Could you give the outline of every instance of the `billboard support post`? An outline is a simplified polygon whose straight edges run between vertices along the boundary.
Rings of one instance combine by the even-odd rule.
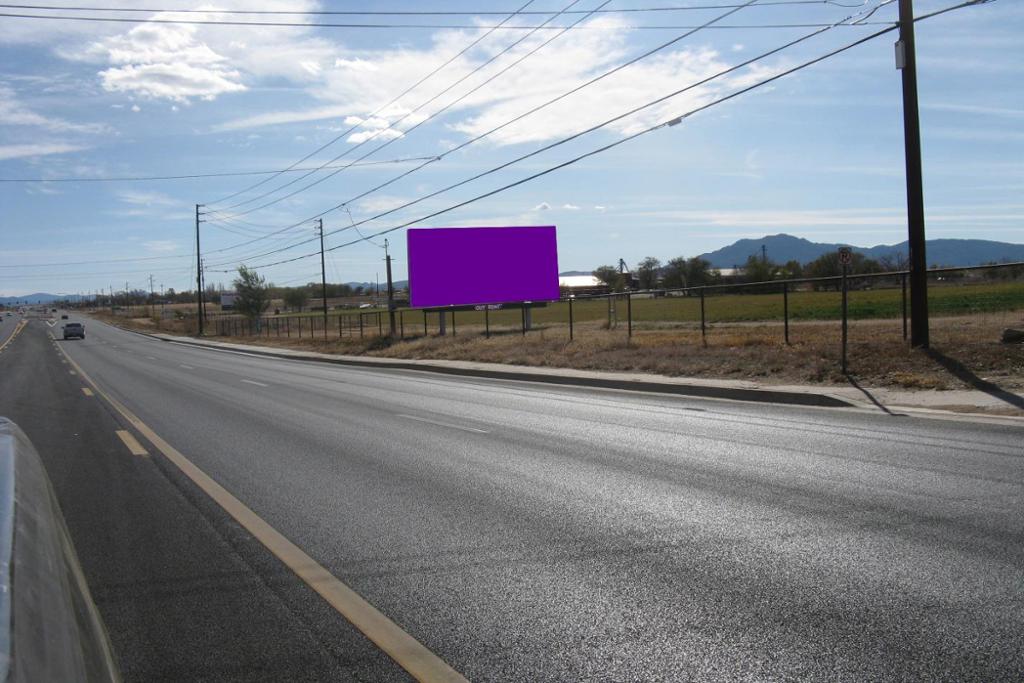
[[[569,322],[569,336],[571,342],[574,338],[574,330],[573,307],[573,301],[571,298],[568,300]]]
[[[521,324],[522,334],[525,338],[527,328],[526,323],[526,304],[521,305]]]
[[[457,335],[456,324],[456,312],[453,308],[451,312],[452,335],[453,337]]]
[[[485,314],[485,338],[490,339],[489,313],[489,309],[490,310],[489,306],[485,306],[484,310]]]
[[[784,340],[786,345],[790,345],[789,332],[789,314],[788,295],[789,291],[788,287],[788,283],[783,283],[783,297],[784,319]]]
[[[447,328],[445,310],[438,310],[439,330],[439,336],[446,336]]]
[[[626,294],[627,306],[627,335],[630,339],[632,336],[632,317],[631,294],[629,293]]]

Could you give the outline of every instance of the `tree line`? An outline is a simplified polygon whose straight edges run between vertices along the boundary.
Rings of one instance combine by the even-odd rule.
[[[593,276],[612,291],[663,289],[675,289],[716,285],[726,283],[748,283],[790,279],[835,277],[843,274],[838,252],[828,252],[814,260],[803,264],[795,260],[779,263],[761,256],[753,255],[731,275],[724,275],[708,261],[699,257],[676,257],[664,263],[654,257],[647,257],[641,260],[632,272],[610,265],[601,266],[593,271]],[[908,261],[901,255],[888,256],[878,259],[870,259],[854,251],[848,273],[854,275],[906,270]],[[834,287],[839,285],[822,284],[818,287]]]

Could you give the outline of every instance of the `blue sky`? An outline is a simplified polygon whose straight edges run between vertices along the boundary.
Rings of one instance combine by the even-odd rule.
[[[878,30],[897,16],[895,2],[780,4],[762,0],[725,18],[695,34],[459,150],[452,149],[644,53],[730,10],[573,14],[556,12],[741,3],[535,0],[525,10],[551,13],[508,16],[526,3],[273,1],[258,4],[262,10],[466,11],[460,15],[223,15],[212,10],[253,9],[252,2],[182,0],[166,6],[207,11],[195,14],[74,12],[74,16],[390,24],[389,28],[334,28],[83,22],[0,17],[0,179],[38,182],[0,182],[0,294],[92,292],[101,289],[148,288],[150,273],[156,285],[188,290],[194,282],[194,204],[205,204],[202,238],[208,283],[230,282],[236,264],[246,262],[278,285],[318,280],[319,256],[269,265],[315,252],[313,219],[322,214],[329,248],[327,274],[330,281],[370,281],[383,272],[381,237],[339,246],[411,221],[417,226],[558,225],[560,270],[590,270],[600,264],[701,254],[742,238],[784,232],[816,240],[869,246],[906,239],[900,76],[893,63],[894,33],[531,182],[419,223],[417,219],[493,190],[665,121]],[[1024,242],[1024,2],[998,0],[917,23],[927,236]],[[864,26],[836,26],[798,45],[536,156],[378,219],[351,226],[598,124],[816,30],[807,25],[829,25],[881,5]],[[310,172],[181,180],[96,182],[91,179],[283,170],[337,137],[299,167],[360,165]],[[404,229],[389,233],[397,280],[406,275]],[[955,4],[955,0],[916,0],[918,16]],[[473,47],[394,103],[395,97],[474,43]],[[441,158],[376,192],[369,190],[441,154]],[[407,28],[395,24],[441,24],[463,28]],[[103,7],[133,7],[110,0]]]

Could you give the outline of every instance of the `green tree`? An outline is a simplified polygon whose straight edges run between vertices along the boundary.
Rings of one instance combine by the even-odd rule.
[[[623,291],[625,284],[625,277],[615,266],[607,265],[603,265],[593,271],[593,276],[612,291]]]
[[[232,283],[238,295],[235,307],[241,314],[251,319],[257,318],[265,312],[270,305],[271,298],[269,288],[264,278],[255,271],[242,264],[238,269],[238,276]]]
[[[812,278],[837,277],[842,274],[842,266],[839,261],[839,254],[835,251],[830,251],[804,266],[804,276]],[[848,270],[848,275],[884,272],[883,266],[877,261],[866,258],[862,253],[852,252],[852,262]],[[834,282],[815,284],[815,289],[840,289],[842,284],[838,281]]]
[[[719,270],[712,267],[712,264],[707,260],[695,257],[686,260],[685,277],[685,286],[694,287],[705,286],[715,284],[719,282],[721,278],[721,274]]]
[[[790,260],[780,267],[778,275],[784,279],[797,279],[803,277],[804,269],[802,264],[798,261],[794,260]]]
[[[648,290],[656,288],[658,284],[658,277],[661,267],[661,263],[657,258],[651,257],[646,257],[637,265],[636,274],[640,289],[644,290]]]
[[[669,260],[666,265],[663,271],[662,283],[665,288],[681,288],[687,286],[687,280],[686,276],[687,270],[687,261],[685,257],[680,256]]]
[[[286,290],[283,295],[284,304],[289,307],[300,312],[307,302],[309,297],[307,289],[303,287],[294,287]]]
[[[770,260],[763,259],[755,255],[751,255],[743,267],[744,279],[748,282],[761,282],[776,279],[781,268],[777,264]]]

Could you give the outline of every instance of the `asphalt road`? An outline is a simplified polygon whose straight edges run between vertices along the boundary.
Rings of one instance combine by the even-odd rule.
[[[783,407],[314,364],[205,350],[162,342],[88,321],[85,341],[57,342],[97,384],[268,523],[470,680],[1022,680],[1024,666],[1024,427],[949,421],[841,410]],[[147,444],[149,456],[131,456],[113,432],[127,427],[99,396],[88,397],[49,339],[45,323],[36,320],[0,356],[0,412],[19,422],[39,448],[54,481],[86,572],[128,680],[401,679],[406,675]]]

